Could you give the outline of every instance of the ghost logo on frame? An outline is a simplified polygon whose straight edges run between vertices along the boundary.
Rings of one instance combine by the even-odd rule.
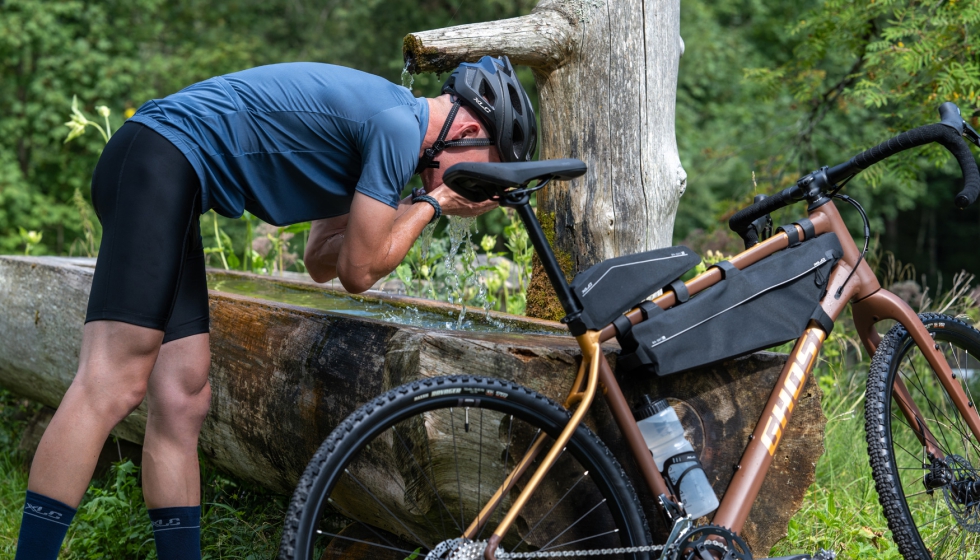
[[[779,390],[777,403],[770,414],[761,437],[762,443],[767,447],[769,455],[773,456],[783,433],[787,420],[787,415],[793,410],[808,375],[812,368],[817,350],[824,335],[823,330],[816,328],[807,329],[805,339],[791,366],[788,374]]]

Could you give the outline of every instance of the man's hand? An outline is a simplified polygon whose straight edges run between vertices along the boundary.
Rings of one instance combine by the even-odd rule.
[[[480,215],[498,207],[498,203],[494,201],[490,200],[479,203],[472,202],[457,193],[445,185],[441,185],[426,194],[434,197],[440,205],[444,215],[450,215],[467,217]]]

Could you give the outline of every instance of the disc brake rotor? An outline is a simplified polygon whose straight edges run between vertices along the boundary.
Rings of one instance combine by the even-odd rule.
[[[963,457],[956,455],[948,455],[946,459],[946,464],[953,476],[953,482],[943,487],[943,493],[946,503],[957,522],[964,530],[975,533],[980,533],[980,476],[975,468]]]

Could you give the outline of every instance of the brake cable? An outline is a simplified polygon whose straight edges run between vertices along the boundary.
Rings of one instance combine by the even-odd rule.
[[[864,234],[865,238],[864,247],[861,254],[850,272],[835,294],[835,299],[840,299],[844,288],[856,271],[859,265],[864,258],[869,248],[870,232],[870,227],[869,220],[865,211],[861,205],[856,200],[849,196],[837,193],[843,186],[853,175],[837,187],[831,196],[849,203],[859,211],[864,223]]]
[[[855,173],[845,178],[836,185],[834,189],[827,193],[829,197],[833,197],[852,179],[858,174]]]

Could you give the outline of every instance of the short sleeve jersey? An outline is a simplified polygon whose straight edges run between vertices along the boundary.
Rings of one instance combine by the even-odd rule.
[[[229,217],[239,217],[245,209],[271,224],[282,225],[348,214],[355,190],[396,208],[402,190],[414,173],[428,121],[428,104],[424,98],[414,98],[409,91],[380,77],[344,67],[318,63],[282,63],[255,68],[202,81],[172,95],[145,103],[131,119],[156,130],[183,152],[199,176],[202,187],[202,207]]]

